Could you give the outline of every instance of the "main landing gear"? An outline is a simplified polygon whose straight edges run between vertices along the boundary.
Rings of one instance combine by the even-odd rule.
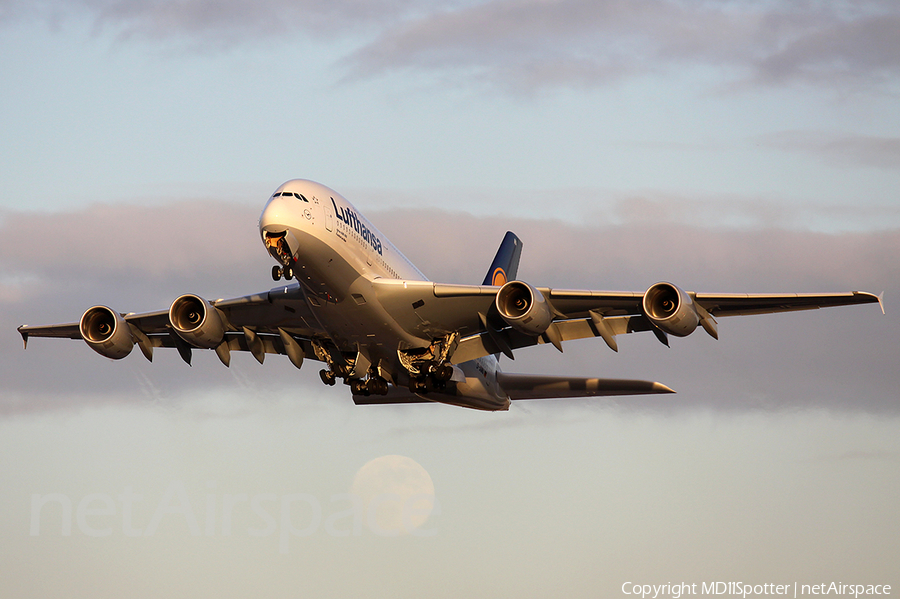
[[[353,394],[366,396],[373,395],[386,395],[388,392],[388,384],[386,380],[377,376],[371,377],[366,380],[358,379],[354,379],[349,382]]]
[[[430,347],[411,350],[399,350],[398,355],[401,363],[409,377],[408,389],[413,393],[422,394],[445,389],[454,375],[454,368],[449,362],[449,355],[456,344],[455,334],[446,339],[436,340]],[[358,355],[356,359],[338,356],[340,352],[330,351],[313,339],[313,344],[317,358],[327,364],[328,368],[320,371],[320,378],[325,385],[334,386],[338,378],[343,379],[344,384],[350,386],[353,395],[386,395],[389,391],[389,385],[384,373],[378,365],[372,366],[364,356]],[[365,361],[357,363],[361,359]]]
[[[336,382],[336,374],[330,370],[322,369],[319,373],[322,381],[324,385],[330,386],[334,386]]]
[[[453,376],[454,371],[453,366],[449,363],[451,355],[457,346],[459,333],[453,333],[443,338],[435,339],[429,347],[403,350],[398,350],[398,356],[402,365],[410,375],[409,388],[411,392],[421,394],[446,388],[447,384]]]
[[[389,388],[388,383],[384,378],[370,373],[367,379],[354,378],[350,378],[349,373],[343,373],[339,375],[344,379],[344,383],[349,385],[353,394],[366,396],[373,395],[387,395]],[[334,386],[339,374],[332,370],[322,369],[319,373],[322,381],[325,385]]]
[[[278,281],[282,279],[282,276],[285,280],[289,280],[293,279],[294,275],[293,266],[286,266],[282,267],[278,265],[274,265],[271,272],[273,280]]]
[[[427,393],[439,389],[445,389],[447,382],[453,377],[453,369],[451,365],[447,364],[440,365],[430,362],[420,369],[421,374],[410,378],[409,388],[412,393]]]

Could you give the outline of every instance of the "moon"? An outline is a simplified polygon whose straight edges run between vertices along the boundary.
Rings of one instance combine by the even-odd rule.
[[[359,469],[354,478],[350,491],[361,499],[364,517],[364,521],[372,532],[384,536],[399,536],[413,533],[426,522],[435,505],[433,481],[427,471],[419,464],[409,457],[398,455],[386,455],[371,460]]]

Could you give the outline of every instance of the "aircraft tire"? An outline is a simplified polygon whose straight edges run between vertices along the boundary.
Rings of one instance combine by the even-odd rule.
[[[335,376],[333,372],[323,369],[319,372],[322,382],[326,385],[331,386],[335,386]]]
[[[447,364],[443,364],[436,369],[435,373],[435,377],[437,381],[441,383],[445,383],[451,379],[453,375],[453,369],[451,365]]]
[[[386,395],[388,392],[388,385],[386,380],[376,377],[378,378],[371,378],[366,381],[366,388],[370,393],[380,395]]]

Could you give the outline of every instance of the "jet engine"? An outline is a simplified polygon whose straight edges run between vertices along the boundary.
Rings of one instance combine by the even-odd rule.
[[[134,342],[130,328],[121,315],[107,307],[98,305],[88,309],[83,315],[79,324],[79,330],[82,337],[93,350],[106,357],[113,359],[122,359],[133,350]]]
[[[699,324],[700,318],[691,297],[684,291],[671,283],[661,282],[650,287],[643,296],[642,307],[644,313],[654,326],[666,333],[681,337],[691,334]]]
[[[530,284],[520,281],[510,281],[503,285],[496,295],[495,304],[501,316],[510,326],[519,331],[534,336],[543,334],[549,327],[553,318],[553,311],[541,292]]]
[[[219,311],[208,301],[194,294],[185,294],[175,299],[169,310],[169,320],[177,335],[194,347],[209,349],[215,348],[222,342],[225,332],[225,326]]]

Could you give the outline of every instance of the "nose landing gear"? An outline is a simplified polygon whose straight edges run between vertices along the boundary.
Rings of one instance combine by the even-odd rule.
[[[294,275],[293,266],[288,266],[282,267],[278,265],[274,265],[271,272],[273,280],[278,281],[282,279],[282,276],[285,280],[289,280],[293,279]]]

